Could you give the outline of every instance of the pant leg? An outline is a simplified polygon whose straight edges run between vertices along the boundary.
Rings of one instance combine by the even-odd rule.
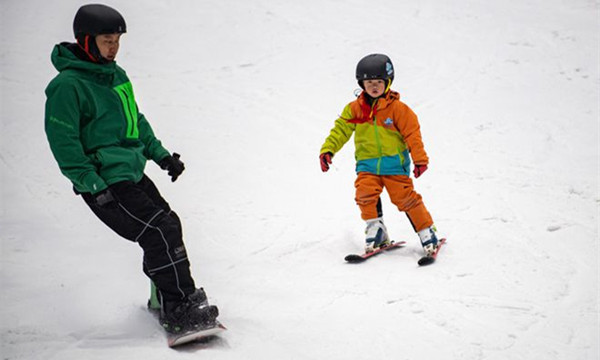
[[[382,216],[382,210],[380,198],[380,195],[383,190],[383,184],[380,176],[365,172],[360,172],[355,182],[356,193],[355,200],[360,209],[362,219],[365,220],[373,219]]]
[[[394,175],[392,176],[382,176],[382,180],[387,191],[390,197],[391,202],[397,206],[400,211],[406,212],[407,215],[415,231],[417,232],[433,225],[433,221],[431,216],[423,202],[421,195],[414,190],[413,182],[408,176],[398,175]]]
[[[179,217],[170,207],[170,206],[160,193],[158,189],[155,185],[150,178],[145,175],[137,185],[141,187],[154,203],[163,209],[167,214],[173,218],[176,222],[181,233],[183,228]]]
[[[139,183],[123,182],[109,186],[118,202],[114,207],[106,208],[97,206],[90,194],[82,194],[86,202],[93,212],[108,226],[124,238],[138,243],[144,252],[144,271],[156,285],[165,300],[178,300],[195,291],[195,285],[190,270],[190,265],[182,237],[181,224],[178,217],[171,210],[149,178],[145,177]]]

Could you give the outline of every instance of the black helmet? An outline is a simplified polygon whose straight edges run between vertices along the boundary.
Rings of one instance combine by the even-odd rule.
[[[79,38],[86,35],[94,37],[99,34],[126,33],[126,27],[125,20],[118,11],[108,6],[100,4],[89,4],[81,7],[79,9],[75,16],[73,26],[75,38]]]
[[[359,84],[362,88],[362,81],[370,79],[381,79],[386,81],[386,83],[393,81],[394,77],[394,70],[393,65],[389,57],[383,54],[370,54],[361,59],[357,64],[356,73],[356,78]]]

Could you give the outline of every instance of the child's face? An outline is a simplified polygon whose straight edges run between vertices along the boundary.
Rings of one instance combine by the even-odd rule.
[[[368,80],[364,80],[363,83],[364,88],[368,95],[374,98],[376,98],[384,94],[385,88],[385,81],[381,79],[370,79]]]

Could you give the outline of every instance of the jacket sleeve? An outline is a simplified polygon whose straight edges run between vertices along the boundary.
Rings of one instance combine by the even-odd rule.
[[[416,115],[408,106],[401,102],[401,113],[400,120],[398,125],[400,132],[404,139],[407,145],[414,163],[418,165],[426,165],[429,163],[429,159],[425,150],[421,135],[419,122]]]
[[[352,119],[353,117],[350,105],[349,103],[344,109],[341,116],[336,120],[334,126],[331,130],[329,135],[326,139],[320,150],[320,154],[330,152],[333,154],[337,153],[351,137],[355,129],[356,124],[349,123],[344,119]]]
[[[149,123],[143,114],[138,113],[138,126],[140,134],[140,139],[144,145],[144,155],[147,159],[151,159],[157,163],[171,154],[162,146],[161,141],[156,138],[152,129]]]
[[[50,87],[46,90],[47,98],[45,108],[45,130],[50,147],[61,171],[73,184],[78,191],[85,192],[97,193],[107,188],[105,181],[98,175],[96,166],[91,158],[87,156],[80,140],[80,126],[81,108],[80,99],[74,85],[67,83],[61,83]]]

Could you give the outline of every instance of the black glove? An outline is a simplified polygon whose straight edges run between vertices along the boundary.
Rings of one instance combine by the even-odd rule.
[[[97,205],[104,208],[107,208],[116,206],[117,204],[116,200],[111,191],[109,188],[106,189],[94,195],[94,199]]]
[[[164,170],[168,170],[168,175],[171,176],[172,182],[176,181],[179,176],[184,171],[185,167],[183,162],[179,160],[180,155],[174,152],[172,156],[170,155],[164,158],[159,162],[159,166]]]

